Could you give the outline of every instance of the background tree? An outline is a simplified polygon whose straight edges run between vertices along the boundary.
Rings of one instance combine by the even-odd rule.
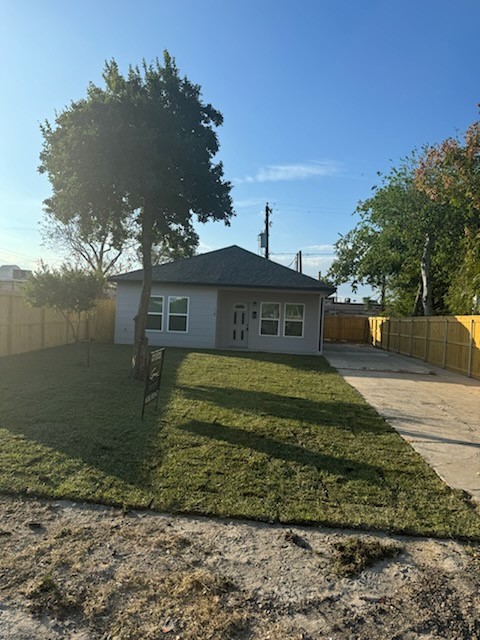
[[[414,154],[384,176],[380,187],[374,187],[374,196],[358,204],[357,211],[361,218],[355,228],[339,240],[336,244],[337,255],[330,272],[336,283],[352,281],[354,286],[368,284],[382,292],[382,304],[387,306],[389,311],[403,315],[416,314],[421,306],[424,315],[443,310],[448,287],[448,275],[451,271],[452,247],[459,242],[460,229],[458,217],[452,207],[432,201],[415,183],[416,156]]]
[[[457,269],[451,274],[451,281],[447,298],[450,309],[457,313],[475,313],[480,294],[480,122],[475,122],[466,131],[463,142],[457,139],[450,138],[438,145],[426,148],[424,157],[420,161],[416,173],[416,185],[435,203],[442,203],[454,208],[462,222],[462,239],[456,254]]]
[[[45,201],[47,211],[65,223],[76,219],[81,230],[88,230],[95,221],[111,216],[111,233],[123,233],[128,220],[134,221],[142,262],[144,277],[138,312],[135,321],[134,374],[140,378],[145,377],[147,358],[146,320],[152,280],[152,247],[165,241],[169,247],[171,240],[192,238],[192,215],[200,221],[221,220],[227,225],[233,213],[230,183],[224,180],[222,164],[212,162],[220,147],[215,129],[222,124],[222,114],[201,100],[200,87],[181,77],[173,59],[165,51],[162,65],[158,60],[153,64],[130,68],[126,77],[121,74],[115,61],[106,64],[103,73],[104,87],[89,86],[86,98],[73,103],[56,117],[54,128],[47,122],[42,128],[44,140],[39,171],[48,173],[54,194]]]
[[[362,218],[355,228],[339,238],[335,245],[336,257],[327,275],[335,285],[339,285],[349,281],[353,291],[357,291],[359,285],[368,285],[380,293],[380,301],[383,310],[385,305],[386,287],[387,280],[395,266],[387,264],[392,257],[380,248],[383,239],[380,232],[369,224],[368,220]]]
[[[137,258],[134,248],[136,243],[131,239],[132,231],[132,224],[126,224],[119,235],[111,232],[106,221],[93,220],[92,226],[87,232],[83,229],[79,220],[74,218],[65,222],[61,221],[54,214],[46,214],[41,224],[41,233],[44,246],[54,250],[63,256],[69,265],[95,273],[106,278],[113,273],[117,273],[133,268]]]
[[[137,229],[133,219],[126,221],[121,234],[110,232],[108,220],[95,221],[87,233],[82,229],[77,218],[64,222],[48,212],[41,223],[42,244],[62,255],[68,265],[96,273],[105,278],[112,274],[137,268],[142,259],[138,246]],[[198,247],[199,241],[198,235],[192,227],[179,232],[174,230],[167,235],[155,238],[152,250],[152,264],[159,264],[169,261],[194,255]]]
[[[96,300],[101,294],[104,284],[104,279],[95,274],[88,273],[83,270],[63,265],[58,269],[49,269],[46,265],[42,264],[40,269],[30,276],[23,286],[23,294],[28,303],[35,307],[44,307],[56,310],[63,315],[70,327],[75,341],[79,340],[79,330],[81,319],[81,314],[94,308]],[[71,315],[77,315],[77,321],[76,325],[72,322]]]

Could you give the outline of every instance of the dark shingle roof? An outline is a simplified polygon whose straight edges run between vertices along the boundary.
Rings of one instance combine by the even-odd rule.
[[[210,285],[224,287],[234,287],[280,289],[297,289],[332,293],[335,289],[330,285],[294,271],[284,266],[266,259],[237,246],[233,245],[225,248],[159,265],[153,267],[152,282],[198,285]],[[143,270],[138,270],[110,277],[111,281],[126,282],[141,282],[143,278]]]

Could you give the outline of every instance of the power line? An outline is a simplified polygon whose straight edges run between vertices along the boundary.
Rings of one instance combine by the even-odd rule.
[[[331,257],[335,255],[335,253],[334,252],[330,253],[308,253],[302,252],[303,257],[304,256],[313,257]],[[295,257],[298,253],[288,252],[270,252],[270,255],[283,256],[289,256],[294,255]]]
[[[39,257],[34,257],[30,255],[21,253],[4,247],[0,247],[0,251],[4,252],[6,254],[17,256],[25,259],[32,260],[37,260],[38,258]]]
[[[292,209],[305,209],[309,212],[316,211],[314,212],[321,211],[329,211],[334,212],[332,211],[342,212],[349,208],[347,207],[340,207],[342,206],[337,207],[329,205],[324,206],[319,204],[311,205],[298,205],[291,204],[279,203],[279,205],[283,209],[287,208]]]

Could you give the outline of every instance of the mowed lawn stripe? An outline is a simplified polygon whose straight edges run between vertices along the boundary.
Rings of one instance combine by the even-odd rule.
[[[480,517],[469,501],[445,485],[412,448],[320,357],[234,352],[203,352],[167,349],[158,415],[149,405],[144,422],[140,418],[143,385],[129,376],[130,347],[95,345],[89,370],[86,366],[82,345],[74,345],[0,359],[0,490],[136,507],[152,506],[160,510],[286,522],[317,523],[334,526],[370,528],[426,535],[480,537]]]

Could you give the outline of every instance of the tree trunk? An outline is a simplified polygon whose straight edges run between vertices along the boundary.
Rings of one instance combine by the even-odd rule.
[[[135,320],[135,330],[134,351],[132,359],[132,364],[133,374],[136,379],[142,380],[146,379],[148,362],[148,340],[145,334],[146,328],[148,308],[151,291],[152,281],[152,255],[153,233],[153,213],[147,201],[146,201],[143,209],[142,222],[142,238],[141,243],[142,249],[143,283],[138,310]]]
[[[385,309],[386,297],[386,278],[384,277],[382,279],[381,290],[380,301],[381,309],[382,313]]]
[[[430,266],[431,268],[431,253],[434,241],[433,237],[428,232],[425,237],[425,242],[422,257],[420,262],[422,283],[422,300],[424,316],[428,316],[432,315],[432,302],[431,279]]]
[[[77,332],[75,331],[75,327],[70,318],[70,313],[68,312],[63,311],[62,309],[58,309],[67,322],[67,326],[70,328],[74,342],[77,342],[78,340]],[[67,329],[67,341],[68,339],[68,327]]]
[[[420,309],[422,297],[422,292],[423,290],[422,279],[420,275],[416,294],[412,311],[412,316],[416,316]]]

